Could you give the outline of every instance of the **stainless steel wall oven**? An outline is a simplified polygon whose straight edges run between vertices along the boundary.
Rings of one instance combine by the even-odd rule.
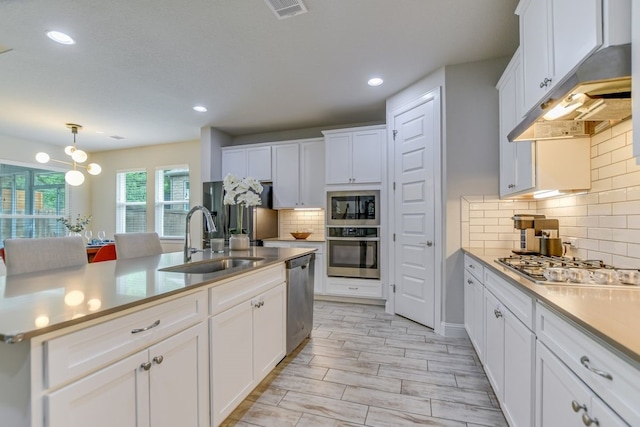
[[[379,227],[327,227],[327,276],[375,279],[380,279],[380,242]]]

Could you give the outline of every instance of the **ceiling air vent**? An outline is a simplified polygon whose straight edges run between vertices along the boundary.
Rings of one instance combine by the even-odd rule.
[[[301,0],[264,0],[278,19],[283,19],[292,17],[301,14],[306,13],[307,9]]]

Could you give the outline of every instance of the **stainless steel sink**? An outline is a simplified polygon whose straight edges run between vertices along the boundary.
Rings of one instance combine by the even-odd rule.
[[[260,261],[265,259],[261,257],[229,257],[223,258],[188,263],[159,269],[159,271],[193,274],[204,274],[227,270],[238,267],[250,267],[255,265]]]

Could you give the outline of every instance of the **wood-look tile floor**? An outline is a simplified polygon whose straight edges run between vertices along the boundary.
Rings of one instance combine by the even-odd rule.
[[[329,426],[462,426],[466,427],[487,426],[508,426],[474,350],[467,339],[456,339],[439,336],[430,329],[399,316],[385,314],[384,307],[334,302],[316,301],[314,311],[314,328],[310,338],[279,364],[276,368],[224,422],[223,426],[250,427],[254,426],[275,427],[295,426],[302,427]]]

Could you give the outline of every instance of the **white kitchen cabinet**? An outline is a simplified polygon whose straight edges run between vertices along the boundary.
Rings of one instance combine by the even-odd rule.
[[[326,161],[325,184],[380,184],[383,180],[385,139],[386,141],[385,126],[370,126],[368,127],[323,131],[325,137]]]
[[[536,418],[549,421],[543,425],[565,425],[556,421],[573,419],[571,415],[583,421],[581,417],[586,414],[592,419],[597,418],[600,426],[615,425],[640,425],[640,370],[607,346],[593,338],[589,333],[553,311],[546,305],[538,303],[536,308],[538,348],[546,350],[536,357],[538,368],[536,380],[537,386],[536,392],[538,400],[545,399],[536,404]],[[573,413],[572,404],[575,399],[578,406],[584,406],[577,414]],[[546,396],[547,392],[556,393],[552,404]]]
[[[485,320],[486,334],[484,366],[488,378],[500,403],[506,418],[511,426],[530,426],[533,420],[534,362],[533,358],[535,341],[535,335],[523,324],[489,291],[485,289]]]
[[[222,148],[222,179],[229,173],[241,178],[250,176],[260,181],[271,181],[272,177],[271,162],[271,145],[260,145],[258,146],[228,147]]]
[[[228,285],[221,285],[210,290],[211,309],[214,314],[210,319],[211,396],[212,425],[219,426],[225,419],[275,366],[285,356],[286,322],[286,286],[284,282],[284,265],[267,271],[262,275],[252,275]]]
[[[203,427],[209,425],[208,396],[208,369],[206,324],[201,323],[108,366],[83,378],[45,395],[48,427],[82,427],[89,425],[100,427],[126,426],[137,427],[142,426],[167,427],[179,425],[184,426]]]
[[[522,0],[516,12],[520,15],[520,38],[523,56],[524,90],[524,104],[527,112],[537,103],[563,78],[602,44],[602,0]]]
[[[475,350],[480,360],[484,360],[485,335],[484,308],[484,287],[482,282],[483,272],[483,268],[481,264],[466,254],[464,258],[465,263],[464,280],[464,308],[465,328]]]
[[[272,162],[274,194],[274,208],[278,209],[285,208],[324,208],[325,203],[324,182],[324,141],[320,139],[311,139],[272,145],[273,157]]]
[[[314,294],[321,295],[325,293],[326,264],[325,263],[325,242],[296,241],[268,240],[263,242],[265,247],[299,248],[312,248],[316,249],[315,255],[314,274]]]
[[[373,298],[378,299],[382,298],[382,280],[335,277],[327,277],[326,284],[326,294],[344,297],[369,298]]]
[[[603,427],[625,427],[629,425],[625,422],[600,399],[542,343],[538,341],[536,350],[537,374],[536,427],[555,426],[561,426],[565,427],[591,425]]]
[[[499,191],[500,197],[504,197],[529,190],[535,186],[535,173],[533,151],[534,143],[529,141],[515,142],[509,142],[507,135],[512,131],[521,119],[524,112],[522,92],[523,87],[522,78],[521,53],[519,48],[509,63],[497,85],[499,93],[500,168]]]
[[[534,301],[530,296],[519,290],[486,268],[484,274],[485,347],[483,364],[488,378],[499,401],[505,417],[511,426],[530,426],[533,422],[535,365],[534,361],[535,345],[535,335],[533,331],[534,319]]]
[[[497,398],[501,401],[503,397],[504,371],[504,350],[505,346],[504,337],[504,323],[503,319],[505,308],[491,292],[485,290],[484,295],[485,300],[484,304],[485,310],[484,322],[485,326],[485,351],[483,363],[487,377],[493,388]]]

